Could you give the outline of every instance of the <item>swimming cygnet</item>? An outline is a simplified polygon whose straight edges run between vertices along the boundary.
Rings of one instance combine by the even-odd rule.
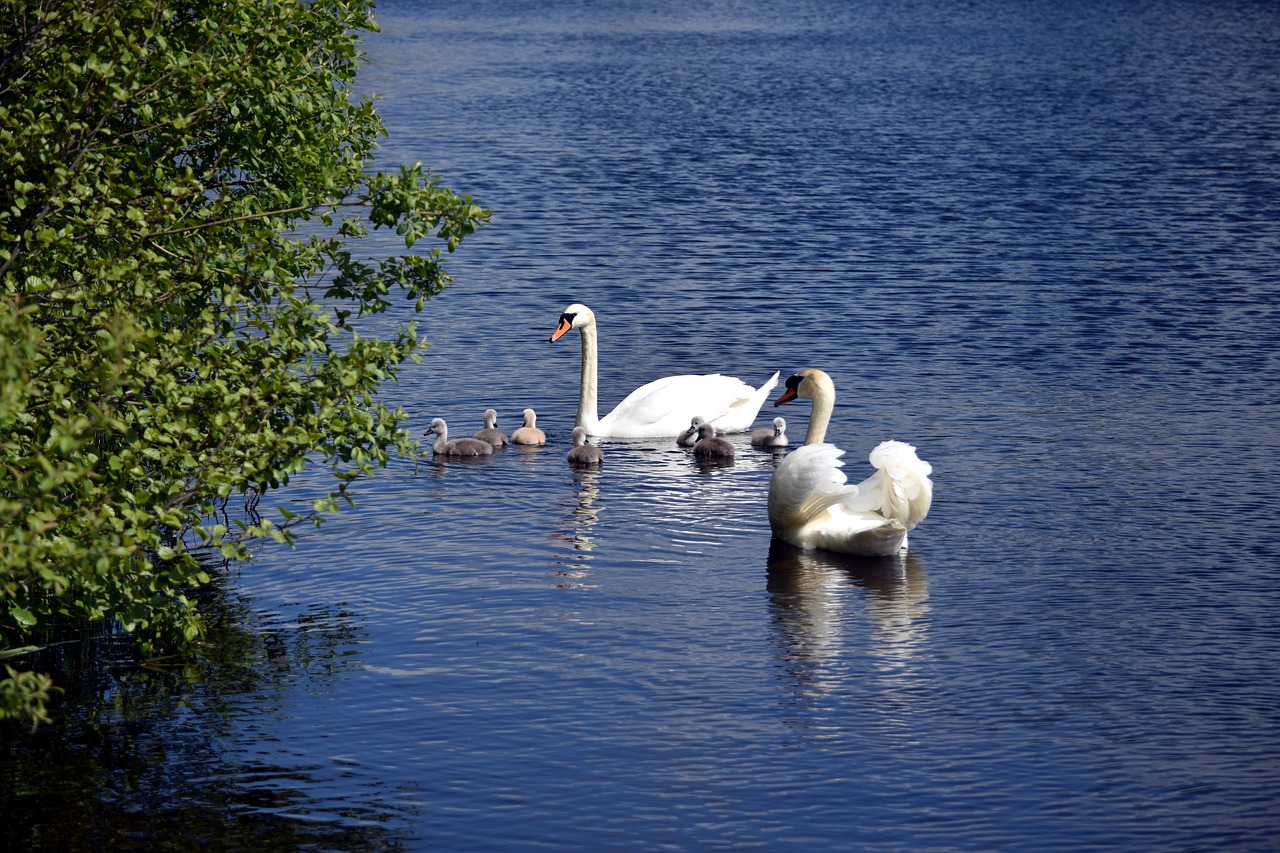
[[[732,443],[722,438],[716,437],[714,428],[711,424],[703,423],[699,428],[699,440],[694,444],[693,452],[696,457],[711,458],[732,459],[736,454]]]
[[[574,445],[567,455],[567,459],[570,465],[579,466],[588,466],[602,464],[603,458],[600,448],[587,442],[587,433],[584,427],[579,426],[574,428],[572,435]]]
[[[426,432],[427,436],[433,434],[437,436],[432,444],[435,455],[465,457],[493,455],[493,446],[487,442],[471,438],[462,438],[451,441],[448,440],[447,424],[443,418],[435,418]]]
[[[508,445],[508,437],[496,427],[498,414],[495,409],[489,408],[483,414],[484,427],[475,434],[473,438],[488,442],[496,448]]]
[[[780,448],[788,446],[788,439],[785,433],[786,424],[782,417],[775,417],[772,422],[774,426],[757,429],[752,433],[751,443],[753,447],[768,448]]]
[[[705,421],[701,416],[694,416],[691,420],[689,428],[677,437],[677,445],[681,447],[690,447],[694,445],[698,438],[699,429]]]
[[[533,408],[528,408],[523,411],[523,426],[515,430],[511,437],[512,444],[525,445],[544,445],[546,441],[545,433],[540,429],[536,427],[536,414]]]

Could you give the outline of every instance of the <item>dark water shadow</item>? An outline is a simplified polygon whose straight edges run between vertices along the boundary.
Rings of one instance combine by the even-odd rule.
[[[736,464],[736,456],[716,457],[699,456],[690,454],[689,459],[694,470],[705,475],[721,470],[732,469]]]
[[[327,761],[318,766],[282,766],[268,747],[244,746],[262,738],[302,679],[310,690],[328,690],[342,676],[359,668],[357,649],[364,640],[362,622],[341,606],[315,607],[290,617],[254,612],[250,601],[229,591],[225,571],[198,594],[208,628],[208,642],[197,657],[186,660],[139,660],[127,635],[106,631],[49,647],[20,664],[52,674],[65,692],[54,708],[54,722],[34,732],[0,725],[0,850],[47,851],[145,850],[365,851],[402,849],[403,837],[397,829],[411,822],[413,810],[391,805],[366,791],[343,803],[311,795],[326,788],[336,771]]]

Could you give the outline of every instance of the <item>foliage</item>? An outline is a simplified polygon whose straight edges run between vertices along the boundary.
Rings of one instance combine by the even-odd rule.
[[[10,709],[10,713],[14,713],[19,709],[23,710],[21,715],[31,720],[33,725],[51,721],[46,712],[46,705],[50,700],[55,689],[51,678],[44,674],[32,672],[20,672],[5,664],[6,677],[0,679],[0,708]]]
[[[417,448],[402,427],[403,412],[381,404],[374,394],[421,345],[411,323],[384,341],[361,337],[352,326],[361,315],[384,311],[400,293],[419,309],[450,280],[440,260],[490,215],[416,164],[387,175],[368,171],[382,125],[371,102],[353,94],[361,31],[377,29],[365,0],[0,0],[0,435],[0,649],[39,639],[51,625],[113,620],[135,635],[142,653],[184,649],[201,638],[202,623],[187,593],[208,579],[197,558],[204,553],[244,559],[254,539],[290,540],[298,523],[314,522],[345,500],[349,481]],[[310,460],[331,467],[335,488],[307,514],[218,524],[216,511],[227,499],[281,487]],[[0,694],[0,716],[38,717],[49,685],[13,673]],[[426,238],[432,248],[375,260],[366,244],[378,228],[394,229],[408,248]]]

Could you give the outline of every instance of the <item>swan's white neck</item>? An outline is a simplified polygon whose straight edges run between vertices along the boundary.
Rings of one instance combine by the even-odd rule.
[[[808,445],[824,443],[825,435],[834,409],[834,389],[820,384],[812,394],[812,407],[804,444]]]
[[[589,433],[599,424],[598,412],[597,369],[598,349],[596,323],[591,323],[580,328],[581,352],[580,396],[576,421],[576,425],[585,427]]]

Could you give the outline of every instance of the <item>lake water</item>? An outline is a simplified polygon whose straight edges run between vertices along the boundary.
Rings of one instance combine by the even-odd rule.
[[[813,2],[432,2],[383,1],[362,84],[383,97],[386,165],[421,160],[496,214],[452,261],[457,281],[421,318],[432,349],[384,394],[424,429],[433,416],[468,434],[491,405],[509,433],[532,405],[550,443],[476,462],[395,464],[294,551],[265,546],[216,593],[215,649],[201,666],[140,671],[123,663],[73,697],[74,716],[37,737],[38,754],[14,747],[1,795],[9,835],[34,849],[487,850],[1280,850],[1280,159],[1280,15],[1274,2]],[[739,443],[734,466],[703,469],[669,441],[603,441],[604,470],[576,474],[564,463],[577,400],[578,334],[546,342],[563,307],[580,300],[600,317],[602,411],[647,380],[672,373],[724,372],[753,383],[813,366],[832,374],[839,396],[830,432],[856,481],[879,440],[909,440],[934,467],[935,503],[904,558],[860,561],[771,546],[765,509],[773,457]],[[300,478],[263,506],[305,500],[328,486],[322,471]],[[780,407],[798,445],[809,404]]]

